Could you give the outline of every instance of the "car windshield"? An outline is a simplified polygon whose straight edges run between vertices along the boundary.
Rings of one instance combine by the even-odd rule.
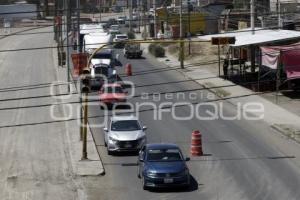
[[[109,87],[105,87],[103,92],[108,93],[123,93],[123,91],[122,87],[117,87],[107,86]]]
[[[112,58],[112,54],[108,53],[98,53],[94,55],[93,58],[98,59],[111,59]]]
[[[132,131],[141,130],[141,128],[138,121],[136,120],[124,120],[120,121],[113,121],[111,125],[111,130],[114,131]]]
[[[168,161],[182,161],[182,157],[179,149],[149,149],[147,155],[147,161],[161,162]]]
[[[111,29],[114,30],[118,30],[119,28],[119,26],[111,26]]]
[[[127,39],[127,36],[123,35],[125,36],[121,35],[122,36],[118,35],[120,36],[116,36],[116,38],[121,39]]]

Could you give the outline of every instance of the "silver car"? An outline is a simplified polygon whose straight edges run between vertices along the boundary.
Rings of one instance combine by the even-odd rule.
[[[133,116],[115,116],[111,118],[109,124],[108,122],[108,127],[104,128],[104,141],[105,145],[107,148],[108,155],[112,155],[112,152],[131,151],[139,151],[146,143],[146,137],[145,130],[147,129],[144,125],[142,128],[141,124],[137,118]]]

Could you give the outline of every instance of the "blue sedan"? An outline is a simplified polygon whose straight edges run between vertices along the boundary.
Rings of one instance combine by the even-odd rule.
[[[163,144],[148,144],[143,147],[139,153],[138,166],[138,177],[143,179],[143,189],[158,187],[170,187],[177,186],[188,187],[190,184],[190,175],[189,170],[185,162],[191,159],[187,158],[184,158],[180,149],[177,145],[173,144]]]

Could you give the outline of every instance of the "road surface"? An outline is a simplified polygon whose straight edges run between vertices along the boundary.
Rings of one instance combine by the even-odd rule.
[[[57,79],[52,58],[52,50],[48,50],[8,52],[0,54],[1,95],[0,130],[0,199],[47,199],[68,199],[113,200],[187,199],[262,200],[295,200],[300,199],[299,187],[300,183],[299,164],[299,145],[285,139],[271,130],[263,121],[231,120],[216,119],[212,120],[200,120],[195,117],[189,120],[175,120],[167,110],[162,115],[162,120],[155,120],[153,116],[153,108],[145,106],[139,116],[144,125],[148,127],[147,134],[149,142],[175,142],[183,149],[185,155],[189,155],[189,149],[191,132],[196,129],[200,130],[203,136],[204,157],[195,157],[188,163],[193,180],[190,190],[170,190],[144,191],[141,184],[141,180],[137,178],[137,166],[130,166],[137,162],[137,155],[108,156],[103,143],[103,133],[101,127],[91,128],[107,173],[103,176],[91,177],[74,177],[71,168],[64,123],[52,123],[42,124],[46,121],[51,121],[50,108],[46,106],[32,107],[33,106],[58,102],[51,97],[43,98],[31,98],[40,95],[49,95],[49,83]],[[158,105],[166,100],[166,96],[159,100],[152,98],[148,99],[138,94],[158,92],[182,92],[186,94],[193,92],[198,95],[187,99],[188,95],[170,98],[169,102],[202,102],[213,96],[206,90],[201,90],[201,86],[191,80],[187,80],[182,74],[147,57],[146,59],[131,60],[133,67],[134,76],[130,77],[123,76],[123,79],[133,81],[136,85],[135,97],[128,101],[132,103],[154,102]],[[43,34],[13,36],[1,40],[1,49],[15,49],[32,47],[51,46],[53,35]],[[101,123],[103,112],[97,105],[89,108],[90,121],[91,126]],[[223,114],[231,116],[236,112],[236,108],[223,101]],[[176,107],[177,116],[188,116],[191,110],[188,106]],[[203,116],[207,116],[206,107],[201,107],[198,112]],[[62,109],[57,107],[56,113],[62,115]],[[24,126],[24,122],[36,124]],[[125,64],[127,60],[121,57],[121,61]],[[123,73],[124,69],[120,67],[119,71]],[[17,109],[15,107],[29,107]],[[87,196],[81,195],[86,192]]]
[[[98,127],[92,128],[98,149],[103,160],[106,171],[106,176],[90,184],[89,190],[90,199],[129,199],[173,199],[202,199],[261,200],[288,199],[295,200],[300,198],[298,187],[300,185],[299,160],[292,152],[299,153],[299,146],[282,138],[270,129],[263,121],[233,120],[225,120],[220,118],[213,120],[199,120],[194,113],[194,118],[187,120],[175,120],[169,111],[163,112],[161,120],[155,120],[153,106],[144,106],[139,113],[140,120],[148,127],[147,134],[149,142],[170,142],[178,144],[189,157],[190,140],[192,131],[198,129],[203,134],[204,157],[193,157],[189,164],[191,174],[193,179],[191,188],[187,191],[183,190],[143,191],[141,180],[137,178],[137,167],[133,166],[137,159],[136,155],[124,155],[108,156],[104,145],[102,128]],[[123,68],[119,69],[119,73],[123,73],[123,79],[136,83],[135,97],[128,101],[135,105],[147,102],[153,102],[157,105],[167,102],[177,102],[200,103],[211,99],[214,95],[209,92],[196,83],[185,78],[183,74],[156,61],[150,57],[142,59],[128,60],[121,58],[123,64],[130,62],[133,67],[133,77],[125,77]],[[98,125],[103,121],[103,117],[94,117],[105,114],[98,106],[90,106],[89,113],[91,117],[89,121],[91,125]],[[226,116],[235,116],[237,108],[225,101],[215,103],[222,106],[222,114]],[[177,116],[186,117],[190,115],[192,109],[188,106],[179,106],[175,110]],[[196,112],[203,116],[208,116],[207,111],[212,111],[211,106],[202,106]],[[157,95],[146,98],[145,93],[166,93],[173,94],[173,97],[164,95],[159,100]],[[287,155],[284,149],[288,147],[292,148]]]
[[[53,49],[44,49],[40,50],[28,51],[4,52],[0,52],[0,86],[0,111],[0,199],[7,200],[41,200],[39,199],[50,200],[56,199],[63,200],[67,200],[82,199],[83,188],[80,183],[80,179],[75,177],[72,169],[65,122],[55,123],[51,113],[51,107],[42,105],[49,104],[58,103],[57,99],[50,95],[50,84],[57,80],[56,68],[53,58]],[[40,34],[11,36],[0,40],[0,50],[53,46],[53,34],[45,34]],[[55,115],[61,117],[63,116],[62,106],[56,106],[53,110]],[[43,32],[53,30],[49,28],[29,31],[32,32]],[[61,94],[58,90],[54,89],[54,94]],[[47,96],[42,98],[33,98],[39,96]]]

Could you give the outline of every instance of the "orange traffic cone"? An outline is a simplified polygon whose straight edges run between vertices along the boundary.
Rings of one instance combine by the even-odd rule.
[[[127,63],[125,67],[125,71],[127,76],[132,76],[132,67],[130,63]]]
[[[192,156],[203,156],[202,143],[202,136],[199,130],[195,130],[194,132],[193,130],[191,141],[191,147],[190,152]]]

